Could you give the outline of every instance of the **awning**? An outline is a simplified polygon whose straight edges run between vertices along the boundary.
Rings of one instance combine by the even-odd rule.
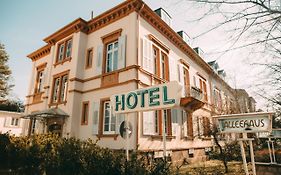
[[[39,119],[54,118],[61,117],[65,118],[63,117],[68,117],[69,115],[62,110],[58,108],[51,108],[49,109],[48,109],[36,112],[29,114],[23,116],[22,118],[29,119],[34,118]]]
[[[191,112],[196,111],[196,110],[201,108],[205,103],[193,97],[189,96],[190,97],[185,97],[181,98],[180,102],[180,106],[184,108],[184,110]]]

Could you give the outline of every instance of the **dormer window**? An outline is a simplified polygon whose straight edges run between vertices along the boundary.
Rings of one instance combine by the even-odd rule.
[[[159,8],[154,11],[154,12],[161,17],[161,18],[164,22],[170,26],[171,26],[171,17],[163,8]]]

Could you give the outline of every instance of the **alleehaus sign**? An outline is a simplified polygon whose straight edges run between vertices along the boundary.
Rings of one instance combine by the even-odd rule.
[[[172,82],[157,85],[146,88],[128,92],[114,95],[110,98],[113,111],[115,114],[144,111],[173,108],[174,107],[179,106],[180,102],[181,94],[181,89],[182,87],[176,81],[172,81]]]
[[[224,115],[216,117],[214,118],[218,120],[218,125],[221,132],[228,133],[234,133],[253,132],[261,132],[270,131],[271,129],[271,117],[272,113],[267,113],[264,112],[260,113],[248,113],[242,114]]]

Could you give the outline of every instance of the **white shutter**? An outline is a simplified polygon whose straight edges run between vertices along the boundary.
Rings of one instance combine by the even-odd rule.
[[[93,102],[93,134],[96,135],[98,134],[99,128],[99,113],[100,103],[98,102]]]
[[[172,109],[171,112],[172,116],[171,114],[172,126],[172,136],[177,136],[178,134],[178,114],[177,116],[178,110],[176,109]]]
[[[9,117],[6,117],[5,120],[5,126],[7,127],[11,126],[11,119],[13,118]]]
[[[178,73],[177,69],[177,66],[175,60],[175,59],[170,57],[169,60],[169,70],[170,68],[169,72],[170,76],[170,81],[177,81],[178,80],[177,71]]]
[[[118,69],[124,68],[126,65],[126,35],[122,35],[124,36],[120,36],[118,39]]]
[[[125,121],[125,114],[116,114],[116,132],[115,130],[116,134],[120,134],[120,126],[123,121]]]
[[[146,70],[154,74],[155,72],[155,60],[154,62],[153,57],[152,43],[151,41],[144,37],[143,40],[143,52],[142,67]]]
[[[183,66],[182,64],[178,64],[177,68],[178,66],[178,74],[179,82],[182,87],[182,96],[185,96],[184,79]]]
[[[102,71],[102,65],[103,51],[103,46],[101,45],[97,47],[97,51],[96,62],[95,71],[95,75],[100,75]]]
[[[154,123],[155,117],[154,113],[156,112],[152,111],[149,111],[147,112],[143,112],[143,135],[154,135]]]

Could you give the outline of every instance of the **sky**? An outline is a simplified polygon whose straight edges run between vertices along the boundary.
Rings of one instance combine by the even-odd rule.
[[[74,20],[80,17],[86,20],[90,20],[91,10],[96,16],[124,1],[121,0],[82,0],[84,1],[71,0],[0,0],[0,19],[1,23],[0,32],[0,42],[4,44],[7,52],[10,56],[9,65],[12,71],[13,82],[15,86],[13,89],[12,96],[17,97],[24,101],[27,94],[31,73],[32,62],[26,56],[30,53],[45,45],[43,39]],[[156,9],[162,6],[172,17],[172,27],[175,31],[184,30],[188,35],[192,37],[196,36],[212,23],[199,24],[189,20],[194,16],[198,15],[202,12],[189,3],[185,3],[181,0],[144,0],[152,9]],[[241,88],[245,88],[252,96],[251,83],[256,77],[256,72],[244,58],[247,56],[247,52],[236,52],[228,53],[219,58],[218,61],[221,68],[225,69],[228,76],[228,81],[232,87]],[[227,35],[222,27],[222,29],[211,32],[201,37],[197,38],[192,41],[192,47],[200,46],[206,54],[206,60],[218,59],[207,54],[213,51],[224,45]],[[258,102],[258,107],[263,104]]]

